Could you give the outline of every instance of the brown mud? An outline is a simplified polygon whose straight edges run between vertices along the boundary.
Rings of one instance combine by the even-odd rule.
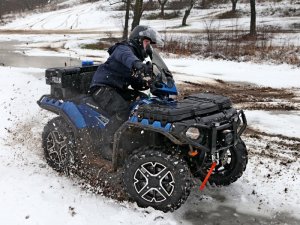
[[[99,157],[95,157],[87,162],[83,159],[84,164],[79,162],[80,166],[75,166],[67,171],[60,173],[60,175],[73,177],[75,182],[84,189],[100,195],[106,196],[119,201],[130,200],[123,187],[122,180],[122,173],[123,169],[119,168],[116,172],[113,171],[111,162]],[[48,117],[44,111],[42,111],[42,117],[36,117],[24,122],[17,121],[14,128],[6,129],[6,130],[9,135],[5,141],[7,146],[9,146],[15,149],[25,148],[25,151],[35,154],[40,158],[39,163],[41,168],[46,167],[46,160],[44,157],[44,151],[42,145],[42,131],[43,127],[40,120],[44,120]],[[23,151],[17,150],[18,156],[26,165],[28,160]]]
[[[238,108],[249,109],[274,110],[300,110],[300,103],[299,96],[296,95],[294,91],[286,89],[279,89],[268,87],[261,87],[248,84],[240,83],[233,83],[227,82],[220,80],[215,80],[215,83],[198,83],[187,81],[177,85],[180,92],[179,98],[182,98],[191,94],[196,93],[203,92],[223,95],[228,96],[231,100]]]
[[[236,108],[252,110],[266,110],[281,111],[300,110],[300,99],[297,90],[283,89],[279,89],[268,87],[263,87],[242,83],[232,83],[219,80],[215,80],[215,83],[197,83],[186,81],[178,85],[178,89],[181,90],[179,97],[180,99],[191,94],[196,93],[203,92],[217,94],[227,96],[230,98]],[[246,131],[243,135],[250,155],[257,155],[267,157],[276,160],[281,160],[280,164],[285,165],[297,161],[300,155],[300,138],[288,137],[287,136],[271,134],[247,127]]]
[[[236,108],[261,110],[285,111],[294,110],[300,110],[300,100],[297,91],[288,89],[279,89],[268,87],[263,87],[251,85],[243,83],[233,83],[217,80],[213,84],[209,83],[197,83],[186,81],[178,85],[181,92],[178,98],[182,98],[191,94],[196,93],[203,92],[224,95],[230,98]],[[300,155],[300,138],[286,137],[288,136],[270,134],[253,129],[248,127],[243,135],[249,150],[249,154],[259,155],[275,159],[282,160],[283,165],[287,163],[295,162]]]

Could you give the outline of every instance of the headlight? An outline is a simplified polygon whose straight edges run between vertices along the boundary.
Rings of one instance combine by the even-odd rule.
[[[186,136],[191,139],[196,140],[200,137],[200,133],[199,129],[194,127],[190,127],[186,132]]]
[[[226,144],[229,145],[232,143],[234,138],[233,133],[231,130],[225,130],[221,133],[223,133],[223,139]]]

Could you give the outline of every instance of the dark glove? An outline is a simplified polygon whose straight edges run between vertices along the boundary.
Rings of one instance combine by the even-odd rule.
[[[146,64],[145,64],[140,61],[135,61],[133,64],[133,71],[136,77],[141,77],[150,76],[152,73],[152,64],[150,62]]]
[[[149,89],[149,86],[148,81],[144,80],[139,81],[141,82],[136,82],[131,84],[131,87],[135,90],[145,90]]]
[[[136,60],[133,64],[133,71],[138,74],[142,74],[145,73],[145,64],[140,61],[137,60],[137,62]]]

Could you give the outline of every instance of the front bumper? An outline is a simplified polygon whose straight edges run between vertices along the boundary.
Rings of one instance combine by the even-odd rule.
[[[228,148],[236,145],[238,140],[243,132],[244,132],[247,126],[247,122],[246,117],[243,110],[238,111],[231,119],[226,122],[213,122],[209,125],[200,123],[196,123],[188,124],[184,122],[176,123],[175,127],[179,127],[180,133],[178,130],[174,129],[175,134],[183,143],[188,144],[201,150],[212,153],[218,152]],[[207,139],[207,143],[205,145],[201,144],[201,141],[197,140],[193,140],[187,137],[186,133],[191,127],[197,128],[206,134],[205,138]],[[233,141],[229,144],[225,146],[219,146],[217,142],[218,142],[218,137],[222,131],[229,129],[233,137]]]

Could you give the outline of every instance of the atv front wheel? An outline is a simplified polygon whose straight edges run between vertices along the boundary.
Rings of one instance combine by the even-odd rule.
[[[248,160],[248,155],[246,147],[243,141],[239,139],[237,144],[233,147],[226,150],[220,152],[220,159],[212,174],[209,179],[209,183],[218,185],[219,186],[225,186],[229,185],[234,182],[241,177],[246,168]],[[203,181],[211,165],[211,160],[209,159],[205,164],[204,168],[198,171],[201,180]]]
[[[146,207],[150,206],[154,208],[165,212],[174,210],[180,207],[186,200],[190,193],[191,187],[191,177],[189,169],[186,162],[176,154],[166,154],[163,148],[154,148],[144,147],[134,152],[125,163],[125,166],[123,178],[124,185],[128,193],[137,203],[141,207]]]
[[[70,127],[62,117],[56,117],[48,122],[44,128],[42,135],[42,143],[46,160],[48,164],[55,170],[59,172],[63,172],[68,173],[70,165],[74,164],[75,160],[74,151],[75,147],[74,142],[74,135]]]

